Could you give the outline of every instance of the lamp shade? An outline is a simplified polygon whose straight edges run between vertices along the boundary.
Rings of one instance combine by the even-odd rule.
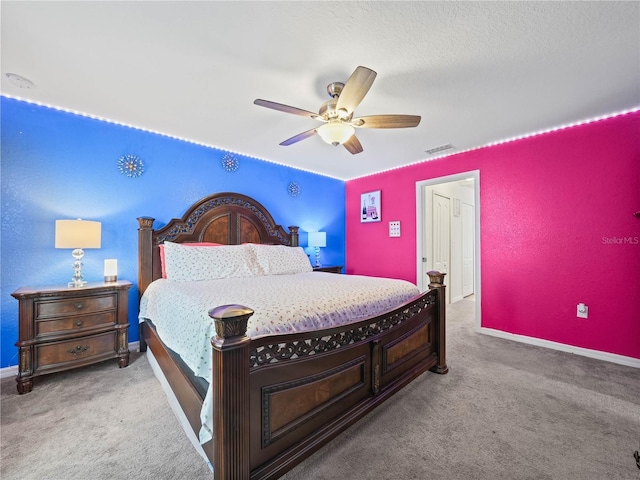
[[[339,122],[329,122],[324,124],[317,129],[317,132],[324,141],[335,146],[342,144],[349,140],[356,130],[350,125]]]
[[[326,232],[308,232],[308,247],[326,247]]]
[[[74,249],[97,248],[101,248],[101,222],[76,219],[78,220],[56,220],[55,235],[55,248],[70,248]]]

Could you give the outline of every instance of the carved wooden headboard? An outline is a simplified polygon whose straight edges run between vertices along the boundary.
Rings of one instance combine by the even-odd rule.
[[[139,226],[138,233],[138,287],[140,297],[152,281],[161,277],[160,253],[158,246],[165,241],[180,243],[209,242],[233,245],[245,243],[278,244],[293,246],[298,246],[298,226],[289,226],[290,233],[286,232],[280,225],[276,224],[271,215],[259,202],[247,196],[236,193],[227,192],[216,194],[203,198],[190,207],[181,219],[173,219],[158,230],[153,230],[154,217],[138,217]]]

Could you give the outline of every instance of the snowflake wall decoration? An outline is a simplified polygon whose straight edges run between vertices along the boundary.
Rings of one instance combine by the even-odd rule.
[[[134,155],[127,154],[119,158],[118,162],[118,167],[120,172],[125,175],[132,178],[138,177],[142,175],[144,171],[144,165],[141,159]]]
[[[228,172],[235,172],[239,166],[239,162],[237,158],[232,153],[226,153],[222,158],[221,162],[224,169]]]
[[[301,189],[298,183],[294,182],[290,182],[288,185],[287,190],[289,195],[293,197],[297,197],[301,193]]]

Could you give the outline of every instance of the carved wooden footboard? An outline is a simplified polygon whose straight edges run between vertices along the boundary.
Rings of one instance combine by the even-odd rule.
[[[214,308],[209,313],[216,323],[217,337],[212,340],[214,365],[214,405],[218,406],[214,415],[213,464],[217,479],[277,478],[294,466],[419,375],[429,369],[439,373],[447,373],[444,349],[444,310],[441,306],[443,287],[434,289],[388,314],[348,325],[321,331],[272,336],[250,341],[246,335],[246,322],[253,312],[248,308],[236,305]]]
[[[247,322],[253,312],[249,307],[236,305],[216,307],[209,312],[215,323],[216,335],[212,340],[213,441],[203,446],[214,467],[215,478],[235,480],[278,478],[426,370],[446,374],[444,285],[432,282],[428,291],[390,312],[350,324],[318,331],[269,336],[251,339],[246,335]],[[141,296],[150,283],[161,276],[159,245],[164,242],[270,243],[297,246],[297,227],[289,227],[290,234],[276,224],[265,208],[253,199],[240,194],[224,193],[204,198],[189,208],[181,219],[174,219],[161,229],[153,230],[153,218],[139,218],[139,273],[138,288]],[[157,335],[152,325],[146,322],[141,325],[140,345],[143,352],[148,343],[196,434],[200,428],[201,395]]]

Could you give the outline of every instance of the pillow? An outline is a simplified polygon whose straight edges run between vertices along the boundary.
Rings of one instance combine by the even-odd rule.
[[[162,275],[162,278],[167,278],[166,273],[165,263],[165,259],[164,244],[160,244],[159,247],[160,259]],[[188,246],[221,246],[225,244],[205,242],[184,243],[181,245]]]
[[[254,251],[258,263],[265,275],[295,274],[298,273],[309,272],[313,270],[308,257],[302,247],[292,247],[280,245],[247,244]]]
[[[165,241],[165,260],[167,280],[172,281],[195,281],[217,279],[231,277],[248,277],[262,275],[262,270],[258,265],[253,251],[248,245],[224,245],[213,248],[205,246],[188,246]]]

